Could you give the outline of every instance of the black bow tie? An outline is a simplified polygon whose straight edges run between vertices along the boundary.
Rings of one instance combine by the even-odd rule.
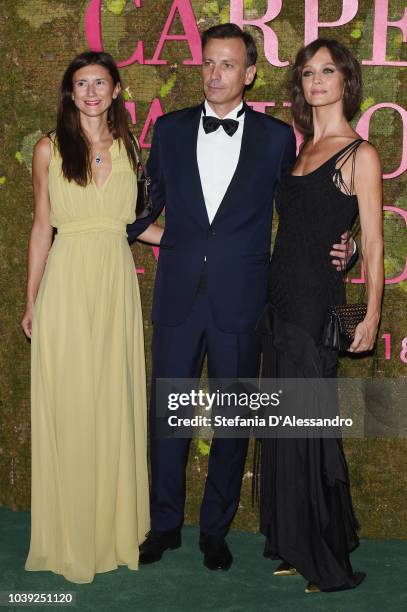
[[[203,116],[203,126],[205,133],[210,133],[216,131],[221,125],[228,136],[232,136],[237,131],[239,124],[238,120],[230,119],[220,119],[216,117],[210,116]]]
[[[216,131],[221,125],[228,136],[232,136],[237,130],[239,126],[239,121],[232,119],[220,119],[214,116],[206,116],[205,106],[203,109],[204,115],[202,119],[203,121],[203,126],[205,133],[210,133]],[[237,115],[239,118],[244,112],[244,105]]]

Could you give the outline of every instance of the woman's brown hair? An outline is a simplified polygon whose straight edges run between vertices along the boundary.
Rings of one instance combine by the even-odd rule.
[[[112,78],[114,86],[121,81],[118,69],[111,55],[103,52],[87,51],[74,58],[65,71],[61,84],[57,118],[56,141],[62,160],[62,174],[69,181],[74,181],[82,186],[86,186],[91,180],[91,160],[89,150],[89,144],[80,122],[80,113],[72,100],[73,84],[73,75],[79,69],[89,65],[99,65],[106,69]],[[137,159],[127,121],[127,116],[123,96],[119,93],[112,103],[108,111],[108,125],[114,139],[120,138],[124,144],[132,168],[136,171],[137,167]]]
[[[334,39],[318,38],[300,50],[297,54],[293,68],[292,87],[292,111],[295,123],[304,136],[308,139],[313,133],[313,122],[312,107],[305,101],[302,85],[302,76],[303,68],[319,49],[326,48],[329,52],[335,65],[343,77],[344,81],[343,110],[347,120],[351,120],[359,109],[362,95],[362,81],[360,64],[351,52],[342,44]]]

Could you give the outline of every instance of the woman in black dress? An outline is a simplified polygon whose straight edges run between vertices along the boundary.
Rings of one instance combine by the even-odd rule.
[[[361,228],[361,246],[367,281],[367,316],[357,327],[354,340],[349,350],[356,353],[372,349],[376,337],[380,314],[383,285],[383,262],[381,168],[378,154],[372,145],[361,139],[348,122],[358,110],[361,94],[360,65],[345,47],[334,40],[318,39],[299,51],[294,66],[292,106],[295,123],[306,138],[294,168],[283,177],[276,201],[279,223],[270,269],[269,286],[269,302],[259,325],[264,341],[263,378],[332,378],[336,376],[338,352],[323,346],[321,340],[328,307],[345,303],[345,291],[342,273],[332,266],[330,245],[340,241],[341,234],[352,225],[359,212]],[[266,539],[265,556],[283,561],[274,574],[286,575],[298,572],[309,581],[306,592],[339,590],[356,587],[365,575],[354,573],[348,555],[358,544],[357,525],[352,506],[348,473],[341,438],[274,439],[262,439],[260,489],[260,528]]]

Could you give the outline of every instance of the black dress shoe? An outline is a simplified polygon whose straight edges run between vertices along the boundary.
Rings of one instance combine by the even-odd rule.
[[[164,532],[157,532],[151,531],[145,541],[140,547],[140,551],[139,564],[150,564],[159,561],[166,550],[173,550],[178,549],[181,545],[181,530],[178,528]]]
[[[224,538],[220,537],[203,534],[201,533],[199,543],[200,549],[204,554],[204,565],[211,570],[229,570],[233,562],[233,558],[226,542]]]

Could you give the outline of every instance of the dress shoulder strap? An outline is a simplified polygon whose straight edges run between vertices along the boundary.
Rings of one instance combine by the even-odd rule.
[[[140,145],[138,140],[134,133],[130,130],[129,129],[129,134],[132,141],[133,147],[135,153],[136,159],[138,164],[143,164],[142,154]]]
[[[57,152],[58,154],[58,147],[56,139],[56,131],[55,129],[47,132],[46,136],[47,136],[51,143],[51,155],[53,158]]]
[[[360,138],[353,141],[341,151],[336,159],[333,174],[333,178],[335,185],[339,190],[344,192],[348,195],[354,195],[354,186],[355,168],[356,154],[358,147],[365,141]],[[350,158],[352,158],[352,162],[350,182],[349,187],[344,181],[342,175],[342,168]]]

